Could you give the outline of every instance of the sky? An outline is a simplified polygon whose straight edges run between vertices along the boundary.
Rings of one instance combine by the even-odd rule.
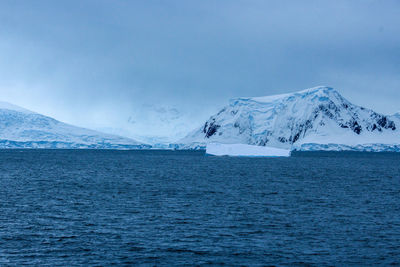
[[[0,8],[0,101],[7,101],[72,124],[132,136],[180,136],[198,126],[227,103],[230,98],[242,96],[260,96],[292,92],[320,85],[332,86],[351,102],[388,114],[400,111],[400,0],[307,1],[221,0],[164,0],[129,1],[119,0],[18,0],[1,0]]]

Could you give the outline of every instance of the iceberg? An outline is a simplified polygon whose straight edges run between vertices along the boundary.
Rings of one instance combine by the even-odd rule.
[[[271,147],[242,144],[232,144],[212,143],[208,143],[206,149],[206,154],[217,156],[239,156],[262,157],[288,157],[291,155],[291,151],[286,149],[275,148]]]

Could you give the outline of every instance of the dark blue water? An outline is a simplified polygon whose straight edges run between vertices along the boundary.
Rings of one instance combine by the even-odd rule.
[[[38,150],[12,151],[2,150],[0,154],[0,265],[103,265],[200,265],[205,264],[220,265],[351,265],[400,264],[400,154],[338,153],[312,153],[296,154],[291,158],[235,158],[206,156],[201,152],[143,151],[94,151]]]

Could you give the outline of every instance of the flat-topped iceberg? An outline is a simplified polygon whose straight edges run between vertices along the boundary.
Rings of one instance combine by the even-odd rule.
[[[286,149],[275,148],[271,147],[242,144],[232,144],[212,143],[208,143],[206,149],[206,154],[218,156],[239,156],[262,157],[288,157],[291,155],[291,151]]]

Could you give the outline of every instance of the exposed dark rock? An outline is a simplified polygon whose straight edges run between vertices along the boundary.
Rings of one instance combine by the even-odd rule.
[[[280,137],[279,136],[278,141],[282,143],[286,143],[287,141],[288,140],[284,137]]]
[[[207,131],[208,122],[206,122],[203,128],[203,133],[206,133]]]
[[[387,118],[384,116],[383,116],[377,121],[378,125],[379,125],[384,128],[386,128],[387,122]]]
[[[224,108],[220,111],[219,111],[217,115],[219,115],[226,111],[226,108]]]
[[[391,120],[388,124],[388,128],[393,130],[393,131],[397,129],[395,123],[392,121]]]
[[[298,134],[294,135],[293,139],[292,137],[292,141],[293,145],[296,141],[298,141],[300,137],[300,133],[296,133]]]
[[[214,121],[212,122],[211,122],[207,130],[206,134],[206,138],[210,138],[212,136],[216,133],[218,128],[220,128],[220,125],[215,124],[215,121]]]
[[[269,141],[269,139],[267,138],[263,139],[265,140],[260,140],[258,143],[259,146],[266,146]]]
[[[360,134],[362,130],[362,128],[358,123],[357,121],[353,121],[353,123],[352,121],[350,127],[356,134]]]

